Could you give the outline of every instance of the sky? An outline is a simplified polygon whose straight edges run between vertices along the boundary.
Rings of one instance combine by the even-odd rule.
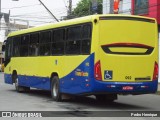
[[[40,4],[39,0],[21,0],[17,1],[9,0],[1,0],[1,12],[5,13],[9,13],[9,9],[10,11],[10,19],[12,24],[14,21],[15,20],[17,24],[22,24],[27,25],[27,21],[29,21],[29,25],[32,26],[36,26],[47,23],[54,22],[56,22],[55,21],[42,5]],[[67,12],[68,0],[41,0],[55,16],[59,19],[61,19],[62,16],[66,16],[67,14]],[[5,29],[6,28],[2,28],[0,31],[0,41],[3,42],[5,38],[5,34],[3,29]],[[77,4],[80,0],[72,0],[72,4],[73,8],[75,8]],[[2,23],[4,23],[4,19],[2,17]]]

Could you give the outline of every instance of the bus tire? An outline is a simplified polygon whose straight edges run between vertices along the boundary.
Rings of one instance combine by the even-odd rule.
[[[15,80],[15,88],[17,92],[26,92],[30,90],[30,87],[28,87],[20,86],[18,80],[19,82],[18,76],[17,78],[17,74],[14,78],[15,78],[14,82]]]
[[[60,86],[59,88],[60,84],[59,86],[59,80],[58,76],[53,76],[55,77],[51,78],[51,95],[53,100],[58,102],[62,101],[62,94],[60,92]]]

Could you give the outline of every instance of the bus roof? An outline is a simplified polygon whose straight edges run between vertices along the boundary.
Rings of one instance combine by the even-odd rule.
[[[105,14],[107,15],[102,14],[100,15],[92,15],[78,18],[67,20],[61,21],[56,23],[52,23],[39,26],[26,29],[15,31],[10,33],[8,36],[9,37],[15,36],[23,34],[35,32],[40,31],[47,30],[55,28],[58,28],[71,25],[84,23],[89,22],[93,22],[95,18],[99,19],[99,17],[115,16],[127,17],[131,17],[142,18],[155,20],[156,19],[147,17],[132,15],[116,14]]]

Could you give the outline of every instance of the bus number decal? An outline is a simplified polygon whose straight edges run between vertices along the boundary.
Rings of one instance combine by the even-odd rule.
[[[130,76],[125,76],[126,81],[127,80],[131,80],[133,78]]]

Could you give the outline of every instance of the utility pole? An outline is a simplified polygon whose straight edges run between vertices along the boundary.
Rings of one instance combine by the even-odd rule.
[[[72,12],[72,0],[69,0],[68,12],[68,16],[70,16]]]
[[[53,15],[53,14],[44,4],[41,0],[38,1],[45,7],[45,8],[54,19],[58,22],[60,21]]]

